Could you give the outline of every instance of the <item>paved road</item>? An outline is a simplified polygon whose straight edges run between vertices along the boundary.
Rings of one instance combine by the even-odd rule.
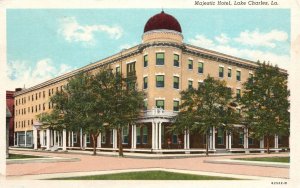
[[[114,170],[132,169],[155,168],[177,169],[182,170],[187,170],[211,172],[230,174],[235,174],[253,176],[260,176],[278,178],[289,178],[289,169],[287,168],[266,167],[242,165],[221,164],[205,163],[204,160],[211,159],[209,160],[219,159],[240,158],[241,156],[233,155],[235,156],[212,156],[208,158],[206,157],[185,158],[171,159],[150,159],[128,158],[124,158],[104,156],[95,156],[79,154],[55,153],[48,153],[28,151],[12,151],[15,153],[35,155],[45,155],[54,157],[73,158],[78,158],[78,161],[62,162],[46,162],[48,163],[39,162],[19,164],[7,164],[7,176],[13,176],[32,175],[71,172],[107,171]],[[270,154],[258,155],[261,156],[288,156],[288,154]],[[242,155],[242,157],[257,157],[257,155]]]

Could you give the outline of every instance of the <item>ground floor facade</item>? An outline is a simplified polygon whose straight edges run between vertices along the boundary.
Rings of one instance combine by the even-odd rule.
[[[267,142],[266,138],[259,140],[251,138],[251,131],[241,125],[236,125],[235,130],[230,132],[220,128],[217,129],[213,127],[210,131],[208,143],[206,141],[206,135],[202,135],[198,133],[193,133],[187,130],[182,134],[174,134],[170,129],[172,125],[171,118],[175,114],[161,110],[153,109],[148,111],[140,121],[134,125],[129,125],[123,128],[121,132],[123,151],[140,152],[163,153],[177,152],[194,153],[205,152],[207,144],[210,152],[264,152],[267,146]],[[56,150],[80,149],[89,150],[93,149],[93,142],[90,134],[84,134],[82,130],[76,132],[65,130],[42,129],[40,125],[36,125],[33,131],[15,132],[15,146],[20,147],[31,147],[35,149]],[[116,129],[107,129],[98,136],[96,144],[98,150],[113,151],[117,151],[119,146],[117,131]],[[276,152],[289,149],[289,136],[283,136],[273,135],[269,141],[270,150]]]

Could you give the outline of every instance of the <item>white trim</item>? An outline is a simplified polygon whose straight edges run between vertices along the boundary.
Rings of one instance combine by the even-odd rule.
[[[181,54],[179,52],[173,51],[173,54],[179,55],[180,57]]]
[[[118,63],[115,67],[116,68],[121,66],[119,65]]]
[[[232,70],[232,68],[230,67],[227,68]]]
[[[165,97],[156,97],[158,98],[153,98],[156,100],[165,100]]]
[[[158,53],[164,52],[165,54],[165,50],[159,49],[160,50],[156,50],[155,53]],[[155,55],[156,55],[157,54],[155,54]]]
[[[148,74],[146,74],[142,76],[144,77],[142,78],[147,77],[148,77]]]
[[[232,88],[230,89],[234,88],[230,85],[225,86],[228,88]]]
[[[204,63],[204,61],[200,59],[198,59],[199,64],[200,63]]]
[[[224,69],[224,65],[219,64],[219,67],[223,67]]]
[[[178,98],[173,98],[173,101],[177,101],[180,102],[180,99]]]
[[[195,81],[191,78],[189,78],[188,81]]]
[[[195,60],[191,57],[189,57],[188,60]]]
[[[138,61],[135,59],[133,60],[131,60],[127,62],[125,63],[128,64],[133,63]]]
[[[165,75],[165,73],[164,73],[158,72],[160,73],[155,73],[155,75]]]
[[[180,75],[175,73],[173,73],[173,77],[174,76],[180,77]]]
[[[202,81],[201,79],[197,81],[203,83],[205,81],[203,80]]]
[[[143,56],[148,55],[148,52],[144,52],[143,55]]]
[[[236,87],[236,89],[240,89],[241,91],[241,87]]]
[[[253,71],[248,71],[250,72],[248,73],[253,75]]]
[[[236,71],[240,71],[241,73],[241,69],[237,68],[239,69],[236,69]]]
[[[147,98],[142,101],[148,101],[148,98]]]

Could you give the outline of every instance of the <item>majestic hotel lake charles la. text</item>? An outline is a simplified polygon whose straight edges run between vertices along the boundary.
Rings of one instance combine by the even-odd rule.
[[[240,6],[247,5],[262,6],[260,5],[266,6],[273,5],[271,6],[278,5],[279,5],[277,1],[196,1],[195,0],[194,5],[205,6],[226,5],[224,6]]]

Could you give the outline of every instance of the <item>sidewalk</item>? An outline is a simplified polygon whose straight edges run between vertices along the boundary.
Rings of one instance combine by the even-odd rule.
[[[164,169],[183,170],[197,172],[215,173],[235,175],[252,176],[264,178],[289,178],[289,169],[287,168],[268,167],[260,166],[252,166],[244,164],[240,165],[206,163],[205,160],[219,160],[236,158],[256,157],[288,156],[288,153],[265,154],[237,155],[239,154],[223,156],[216,155],[208,157],[199,156],[195,156],[192,154],[185,154],[192,157],[184,158],[176,156],[172,156],[172,158],[150,158],[137,157],[143,154],[131,153],[126,153],[127,158],[118,157],[116,152],[113,157],[101,155],[93,156],[86,152],[79,153],[65,152],[54,152],[32,151],[18,151],[14,150],[13,153],[35,155],[37,154],[49,157],[75,158],[80,160],[65,162],[67,161],[59,162],[37,162],[18,164],[7,164],[7,174],[8,178],[23,178],[19,176],[38,175],[44,175],[48,178],[49,174],[74,173],[83,173],[100,172],[98,171],[106,172],[120,170],[152,169],[155,168]]]

